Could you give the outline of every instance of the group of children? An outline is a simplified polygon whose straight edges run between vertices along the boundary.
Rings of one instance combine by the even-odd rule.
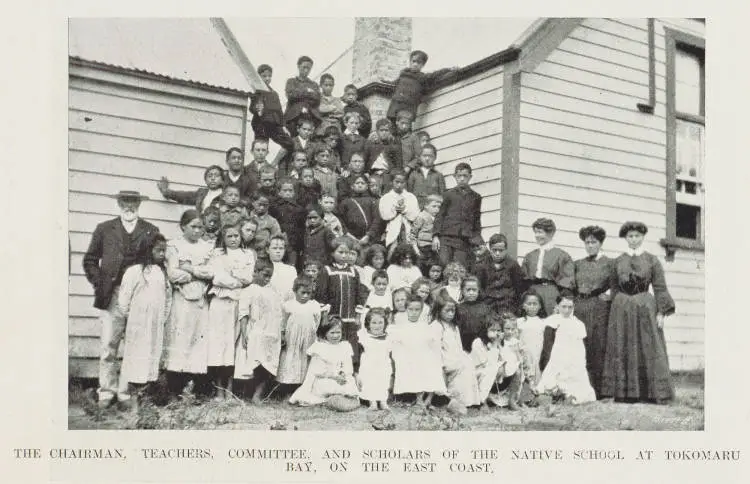
[[[147,319],[148,330],[126,339],[122,377],[136,384],[155,380],[160,367],[166,369],[171,390],[181,393],[191,380],[221,401],[233,393],[261,402],[277,383],[299,406],[336,402],[339,407],[357,408],[361,398],[373,408],[386,408],[393,395],[413,394],[416,405],[431,406],[435,395],[443,396],[456,411],[489,403],[514,409],[533,398],[534,393],[561,388],[575,401],[590,401],[584,360],[579,361],[584,339],[567,296],[558,301],[559,311],[545,321],[541,297],[532,291],[524,294],[519,265],[507,253],[507,239],[498,233],[485,244],[480,235],[481,197],[469,187],[472,167],[463,161],[454,166],[455,187],[447,190],[444,176],[434,166],[438,151],[426,133],[411,133],[411,124],[424,91],[445,72],[421,74],[427,55],[417,50],[398,80],[388,119],[378,120],[371,136],[371,119],[354,86],[346,86],[342,100],[331,95],[335,79],[326,73],[318,84],[307,77],[313,62],[305,56],[298,61],[300,75],[286,82],[288,105],[283,114],[278,96],[270,87],[272,68],[263,64],[258,70],[270,89],[252,97],[253,161],[245,166],[242,149],[232,148],[226,154],[227,171],[216,165],[205,169],[206,186],[195,191],[174,191],[165,178],[157,184],[164,197],[196,207],[185,212],[180,221],[182,236],[168,242],[158,235],[142,248],[140,261],[125,274],[119,302],[131,318]],[[282,147],[275,160],[267,160],[269,137]],[[145,370],[134,377],[125,369],[134,357]],[[146,274],[157,283],[148,291],[135,291]],[[496,283],[510,278],[512,285]]]

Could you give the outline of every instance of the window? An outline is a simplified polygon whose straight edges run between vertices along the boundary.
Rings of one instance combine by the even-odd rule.
[[[667,83],[666,120],[667,130],[667,237],[662,243],[669,249],[679,248],[704,249],[705,204],[705,40],[686,33],[665,28]]]

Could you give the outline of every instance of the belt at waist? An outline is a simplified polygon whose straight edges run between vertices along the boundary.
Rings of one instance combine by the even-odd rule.
[[[553,286],[557,285],[556,284],[555,282],[551,280],[537,279],[533,279],[530,281],[532,285]]]
[[[599,288],[587,293],[579,293],[578,296],[579,298],[586,299],[596,297],[600,295],[605,293],[608,289],[609,288]]]

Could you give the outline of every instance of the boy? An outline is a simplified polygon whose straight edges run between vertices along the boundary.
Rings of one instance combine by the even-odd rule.
[[[287,176],[295,180],[299,181],[301,175],[301,171],[303,168],[308,166],[308,162],[307,153],[303,151],[294,151],[292,154],[292,159]]]
[[[228,169],[224,171],[224,187],[231,185],[235,186],[239,189],[241,198],[250,198],[257,188],[256,180],[245,170],[244,163],[244,153],[240,148],[232,147],[227,150],[226,155],[226,162]]]
[[[387,224],[385,230],[385,245],[389,250],[389,255],[398,244],[405,242],[410,231],[412,223],[419,213],[419,207],[416,197],[412,194],[405,190],[406,182],[406,177],[404,173],[399,171],[393,173],[393,185],[392,189],[381,197],[379,203],[379,209],[382,220]]]
[[[379,119],[376,124],[376,134],[372,139],[368,138],[365,143],[364,155],[365,167],[365,171],[374,173],[381,174],[390,168],[390,164],[389,160],[391,155],[387,150],[393,151],[395,149],[392,134],[392,127],[390,121],[386,119]],[[380,158],[376,166],[372,165]]]
[[[279,188],[275,203],[270,206],[269,210],[269,214],[277,220],[282,231],[286,236],[289,248],[287,252],[285,261],[289,264],[299,268],[299,255],[303,247],[303,242],[305,226],[306,210],[297,203],[296,196],[296,182],[290,178],[284,178],[279,183]]]
[[[333,96],[332,93],[335,83],[334,77],[328,73],[324,73],[320,78],[320,87],[322,92],[320,104],[318,110],[322,119],[322,121],[315,131],[316,136],[321,137],[325,136],[326,128],[333,127],[340,132],[340,128],[344,112],[344,104],[342,99]]]
[[[312,141],[312,137],[314,130],[314,124],[311,120],[301,119],[298,124],[297,133],[292,141],[293,145],[292,152],[302,151],[306,153],[308,161],[313,159],[313,151],[316,145]],[[286,176],[289,172],[290,168],[291,158],[288,153],[283,153],[280,151],[277,155],[274,161],[281,176]]]
[[[468,186],[472,175],[471,166],[464,162],[457,164],[454,173],[456,183],[455,187],[445,191],[443,203],[435,219],[433,238],[433,249],[438,253],[443,265],[455,260],[466,266],[473,241],[481,240],[481,196]]]
[[[259,174],[260,177],[257,192],[267,197],[269,201],[269,206],[273,206],[276,202],[278,193],[277,194],[276,179],[276,170],[270,165],[267,164],[261,167]]]
[[[314,204],[309,206],[306,212],[306,218],[303,242],[303,262],[306,267],[310,261],[316,260],[325,265],[330,263],[332,247],[331,245],[335,237],[332,231],[326,225],[323,219],[323,209],[318,205]]]
[[[434,224],[435,216],[438,212],[443,201],[441,195],[430,195],[426,197],[424,208],[415,219],[412,225],[410,233],[410,240],[415,249],[418,257],[418,264],[420,269],[423,273],[427,273],[431,269],[427,266],[435,257],[432,247],[432,235]]]
[[[483,299],[497,315],[506,312],[517,313],[519,300],[525,286],[524,276],[520,266],[516,260],[508,255],[507,248],[507,238],[502,234],[493,234],[489,240],[489,249],[491,260],[478,263],[476,270],[476,274],[483,289]]]
[[[337,199],[337,175],[330,167],[330,149],[325,145],[320,145],[315,148],[315,163],[313,170],[315,179],[319,181],[323,192],[333,196],[334,200]]]
[[[362,175],[352,176],[348,196],[343,197],[338,209],[338,213],[341,221],[349,235],[355,238],[361,245],[365,246],[377,242],[380,236],[382,223],[378,207],[379,201],[370,195],[366,178]]]
[[[273,163],[268,161],[267,158],[269,151],[268,141],[264,139],[254,139],[251,145],[251,152],[253,157],[253,161],[246,165],[244,169],[246,174],[253,182],[255,191],[257,191],[259,183],[261,170],[265,167],[270,168],[275,174],[276,170],[276,167]],[[243,197],[250,198],[252,194],[243,194]]]
[[[424,146],[431,143],[431,138],[429,134],[425,131],[419,131],[418,133],[417,131],[417,136],[419,139],[421,146],[425,147]]]
[[[314,169],[308,166],[301,169],[300,174],[300,178],[298,186],[297,203],[302,207],[306,209],[311,204],[316,204],[322,195],[322,188],[320,182],[314,178]]]
[[[365,144],[365,138],[359,134],[358,129],[360,124],[359,115],[354,112],[349,112],[344,117],[344,123],[346,128],[341,138],[341,159],[343,166],[341,167],[348,170],[348,164],[353,153],[358,152],[364,152]]]
[[[253,115],[251,126],[255,135],[255,139],[271,139],[282,148],[280,151],[289,152],[293,150],[293,143],[291,137],[283,124],[283,113],[280,99],[278,93],[272,88],[270,84],[273,72],[271,66],[263,64],[258,67],[257,72],[266,84],[268,91],[263,91],[259,90],[251,95],[251,103],[249,109]]]
[[[360,123],[359,132],[365,139],[369,138],[372,127],[372,122],[371,115],[367,107],[362,103],[357,101],[358,97],[357,89],[355,85],[349,83],[345,88],[342,100],[345,104],[344,109],[344,114],[351,112],[357,112],[360,116]],[[345,128],[342,119],[342,132]]]
[[[422,148],[418,136],[411,131],[411,124],[414,118],[413,114],[405,110],[399,112],[396,118],[396,144],[395,149],[389,150],[391,166],[391,171],[398,170],[403,170],[407,175],[419,166],[419,158]]]
[[[256,193],[252,199],[252,211],[250,215],[258,218],[258,223],[255,238],[259,243],[262,241],[270,241],[274,236],[281,235],[281,228],[277,220],[268,213],[269,205],[269,201],[267,197],[260,193]]]
[[[169,182],[167,178],[163,177],[157,182],[157,186],[162,195],[166,199],[175,201],[178,203],[188,205],[194,205],[197,211],[201,213],[210,206],[212,201],[222,195],[223,187],[223,171],[221,167],[217,165],[211,165],[204,172],[204,180],[207,187],[202,187],[192,191],[178,191],[169,189]]]
[[[287,101],[287,107],[284,114],[284,121],[288,129],[292,135],[297,135],[296,131],[299,126],[300,120],[310,120],[312,127],[311,134],[315,127],[321,120],[318,108],[320,103],[321,93],[319,85],[308,77],[313,66],[313,62],[311,58],[307,56],[302,56],[297,60],[298,76],[287,80],[285,90]]]
[[[218,203],[219,210],[221,214],[220,218],[222,226],[227,225],[233,225],[238,224],[240,219],[247,217],[247,212],[241,203],[241,199],[239,190],[237,186],[229,185],[224,188],[221,198]]]
[[[439,81],[448,75],[458,70],[458,68],[446,68],[428,74],[421,72],[428,59],[428,55],[422,51],[416,50],[411,53],[409,59],[409,67],[403,69],[395,83],[392,97],[386,117],[393,121],[399,111],[405,110],[411,113],[412,117],[416,116],[417,109],[427,91]],[[386,83],[392,82],[385,79]]]
[[[407,190],[414,194],[418,200],[420,208],[424,209],[424,205],[429,195],[437,195],[442,196],[446,190],[444,176],[433,168],[437,153],[436,147],[430,144],[426,144],[421,148],[420,161],[420,167],[410,172],[407,184]]]
[[[323,211],[323,220],[326,225],[333,233],[337,237],[344,235],[342,224],[338,217],[333,213],[336,206],[336,199],[331,195],[325,192],[320,199],[320,205]]]

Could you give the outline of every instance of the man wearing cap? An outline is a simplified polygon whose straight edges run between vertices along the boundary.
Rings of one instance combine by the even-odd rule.
[[[119,217],[99,224],[95,229],[88,249],[83,259],[83,268],[87,278],[94,288],[95,297],[94,307],[100,310],[101,332],[101,344],[98,397],[100,406],[108,406],[116,395],[121,402],[129,399],[126,381],[119,381],[119,364],[117,360],[117,351],[125,332],[125,317],[119,310],[117,302],[120,283],[126,269],[135,263],[138,247],[146,238],[160,231],[156,226],[138,217],[138,211],[141,201],[148,198],[135,191],[121,191],[111,197],[116,199],[120,212]]]

